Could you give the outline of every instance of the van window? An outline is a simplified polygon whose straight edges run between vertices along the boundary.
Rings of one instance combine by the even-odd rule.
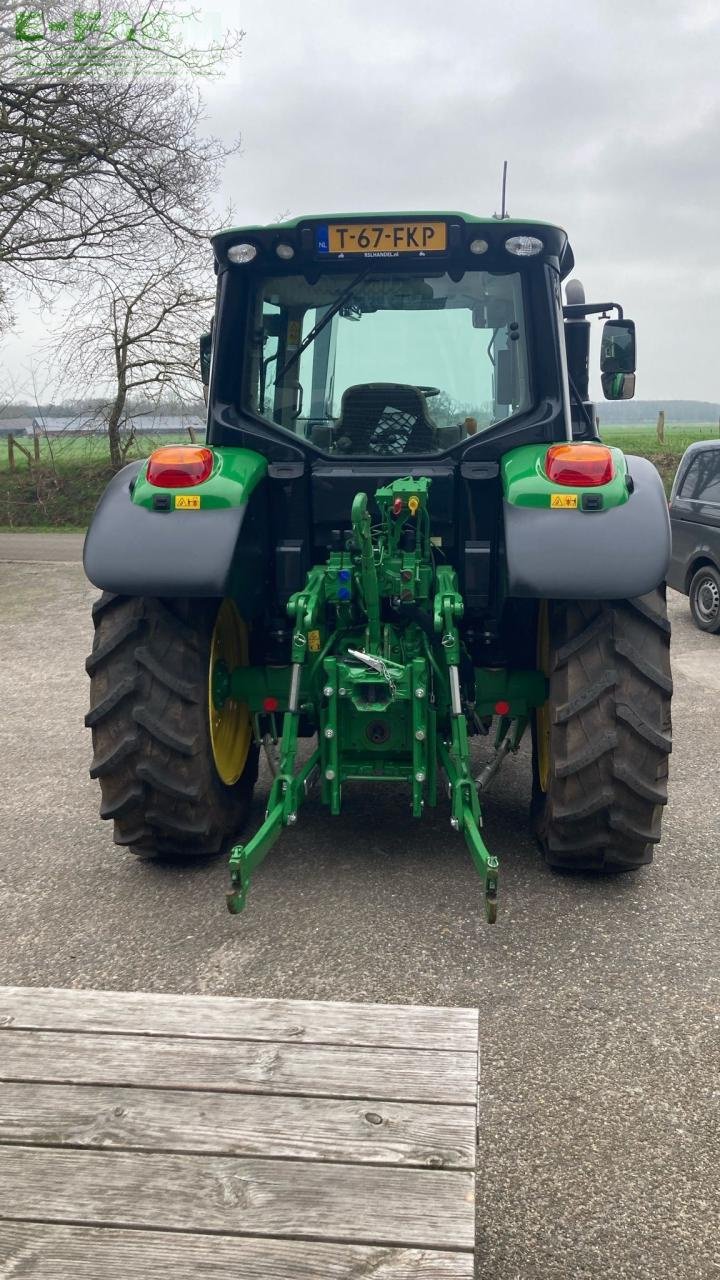
[[[720,450],[704,450],[695,455],[682,481],[679,497],[702,502],[720,504]]]

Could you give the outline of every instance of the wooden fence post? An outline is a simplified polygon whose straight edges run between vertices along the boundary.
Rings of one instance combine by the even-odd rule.
[[[658,414],[657,425],[657,438],[660,443],[664,443],[665,411],[661,409]]]
[[[8,465],[10,470],[15,470],[14,440],[12,434],[8,434],[7,440],[8,450]]]
[[[187,428],[192,444],[196,444],[196,437],[194,429],[191,424],[187,424]]]
[[[33,448],[34,458],[35,462],[39,464],[40,458],[40,443],[39,436],[36,431],[33,434]]]

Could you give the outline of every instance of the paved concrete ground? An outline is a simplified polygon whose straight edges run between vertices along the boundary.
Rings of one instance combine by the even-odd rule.
[[[30,531],[17,533],[6,531],[0,531],[0,562],[76,562],[81,560],[84,534],[80,532],[44,533]]]
[[[720,1061],[717,1035],[720,813],[720,638],[703,636],[691,626],[685,600],[673,595],[676,742],[664,839],[653,866],[621,879],[566,878],[544,869],[528,834],[529,761],[509,761],[486,808],[486,834],[503,867],[500,918],[494,930],[482,922],[476,880],[461,843],[449,830],[446,811],[415,826],[397,795],[379,789],[350,797],[343,817],[329,821],[312,802],[255,878],[246,915],[236,920],[225,913],[223,863],[176,870],[142,864],[113,846],[109,828],[97,818],[98,792],[87,776],[91,741],[81,725],[88,695],[82,662],[91,642],[89,606],[94,595],[77,564],[1,563],[0,676],[4,726],[0,804],[0,982],[480,1006],[481,1014],[479,1253],[481,1280],[700,1280],[719,1275],[718,1204]],[[25,553],[47,562],[58,547],[33,534]],[[19,560],[23,543],[2,538],[0,559]],[[268,783],[262,776],[254,813],[259,820]]]

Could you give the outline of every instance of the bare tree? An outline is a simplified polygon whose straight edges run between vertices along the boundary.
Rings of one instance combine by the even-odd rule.
[[[164,253],[121,276],[96,266],[85,274],[83,295],[55,348],[61,358],[60,379],[94,395],[102,393],[111,464],[116,468],[122,465],[134,440],[130,404],[140,396],[159,405],[167,397],[180,402],[196,401],[200,390],[198,340],[214,301],[211,270],[202,271],[200,264],[189,264],[187,254],[169,239]]]
[[[236,51],[243,33],[235,33],[201,51],[184,49],[181,42],[168,36],[167,21],[182,16],[161,0],[125,0],[122,10],[114,0],[95,14],[79,14],[76,5],[40,3],[25,9],[15,0],[6,0],[0,42],[0,299],[7,296],[13,272],[33,288],[65,278],[66,268],[81,261],[129,266],[134,261],[139,240],[160,234],[191,242],[205,237],[221,166],[239,142],[226,147],[213,138],[200,137],[201,99],[187,72],[218,72],[225,58]],[[77,16],[88,22],[78,39]],[[22,27],[29,13],[35,25]]]

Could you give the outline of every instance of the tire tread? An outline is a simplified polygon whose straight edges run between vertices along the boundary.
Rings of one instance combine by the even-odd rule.
[[[663,586],[638,600],[603,602],[586,601],[554,602],[550,605],[551,649],[550,674],[551,768],[547,794],[540,790],[536,747],[533,807],[536,833],[547,861],[555,867],[582,870],[616,870],[633,868],[652,861],[652,848],[660,839],[662,809],[667,801],[668,756],[671,749],[670,701],[672,690],[669,650],[670,630]]]
[[[207,677],[210,639],[219,601],[130,598],[104,593],[92,607],[96,638],[86,666],[91,679],[90,708],[85,721],[92,731],[94,753],[90,774],[99,781],[102,793],[100,816],[114,822],[114,841],[142,857],[181,858],[216,855],[226,849],[245,823],[257,772],[257,750],[252,748],[242,777],[233,787],[224,786],[213,765],[207,713]]]

